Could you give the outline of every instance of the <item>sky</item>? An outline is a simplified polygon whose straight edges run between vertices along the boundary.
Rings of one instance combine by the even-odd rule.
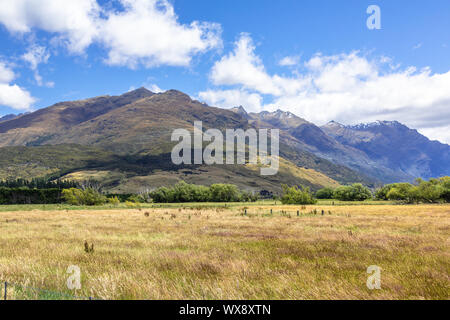
[[[289,111],[318,125],[334,120],[349,125],[380,120],[399,121],[433,139],[450,144],[450,0],[423,1],[419,0],[373,1],[357,0],[244,0],[240,1],[218,0],[13,0],[0,0],[0,115],[33,111],[63,101],[81,99],[103,95],[118,95],[143,86],[155,92],[176,89],[212,106],[227,108],[241,105],[249,112],[282,110]],[[368,29],[368,25],[380,21],[380,28]],[[374,16],[378,11],[368,10],[373,4],[379,8],[379,15]]]

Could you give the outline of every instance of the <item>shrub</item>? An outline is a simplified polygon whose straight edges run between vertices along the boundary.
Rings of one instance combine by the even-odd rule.
[[[189,184],[183,181],[181,181],[171,188],[163,187],[157,189],[149,193],[149,194],[154,203],[175,203],[198,202],[228,202],[251,201],[256,201],[257,197],[252,194],[243,192],[240,191],[237,186],[229,184],[215,184],[209,187]]]
[[[286,185],[282,185],[283,190],[283,194],[281,198],[281,202],[284,204],[302,204],[304,205],[309,204],[313,204],[317,203],[317,201],[312,195],[309,188],[300,187],[296,186],[290,187]]]
[[[107,202],[112,205],[117,206],[120,204],[120,201],[118,197],[116,196],[114,196],[109,198],[108,197]]]
[[[64,189],[62,192],[63,199],[69,204],[74,205],[84,205],[89,206],[102,205],[107,202],[107,198],[96,190],[92,189],[93,188],[88,188],[84,190],[73,188],[68,189]]]
[[[333,195],[334,191],[332,188],[325,188],[318,190],[315,195],[317,199],[333,199]]]
[[[450,202],[450,177],[443,177],[439,179],[430,179],[428,182],[421,179],[417,179],[415,185],[408,183],[401,183],[386,185],[377,192],[377,198],[383,198],[383,192],[387,191],[385,199],[399,201],[407,203],[435,203]]]
[[[239,190],[237,186],[228,184],[215,184],[210,187],[211,197],[211,201],[216,202],[237,202],[241,201],[241,195]]]
[[[370,190],[366,187],[361,184],[357,183],[359,184],[354,184],[350,186],[346,186],[338,187],[338,188],[334,190],[333,197],[335,199],[343,201],[363,201],[372,198],[372,194]]]
[[[389,200],[387,196],[387,195],[391,189],[396,185],[394,184],[388,184],[390,185],[386,185],[380,188],[375,191],[375,199],[378,200]]]
[[[386,196],[388,200],[395,200],[404,201],[410,203],[414,202],[413,191],[414,186],[408,183],[397,183],[399,184],[392,185],[392,186]]]

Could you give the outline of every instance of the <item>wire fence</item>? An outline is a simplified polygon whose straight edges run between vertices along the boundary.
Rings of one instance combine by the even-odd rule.
[[[80,296],[62,292],[55,291],[22,285],[7,281],[2,281],[0,291],[0,299],[3,300],[101,300],[93,297]]]

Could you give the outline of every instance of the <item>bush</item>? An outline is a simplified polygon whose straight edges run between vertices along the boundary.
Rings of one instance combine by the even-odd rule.
[[[309,188],[300,187],[300,188],[296,186],[290,187],[286,185],[282,185],[283,190],[283,194],[281,198],[281,202],[284,204],[300,204],[304,205],[309,204],[313,204],[317,203],[317,201],[313,196],[311,193]]]
[[[175,203],[198,202],[228,202],[251,201],[256,201],[257,197],[252,194],[243,192],[240,191],[237,186],[228,184],[215,184],[209,187],[189,184],[183,181],[178,183],[173,188],[162,187],[157,189],[149,194],[154,203]]]
[[[377,198],[384,200],[391,200],[400,201],[406,203],[437,203],[450,202],[450,177],[443,177],[439,179],[430,179],[428,182],[421,179],[417,179],[415,185],[408,183],[399,183],[387,185],[377,191]]]
[[[241,201],[241,194],[237,186],[228,184],[215,184],[210,187],[211,197],[211,201],[214,202],[237,202]]]
[[[117,206],[120,204],[120,201],[118,197],[117,196],[113,196],[113,197],[107,199],[107,202],[112,205]]]
[[[334,191],[332,188],[325,188],[318,190],[315,195],[317,199],[333,199],[333,195]]]
[[[62,192],[63,199],[69,204],[74,205],[84,205],[89,206],[102,205],[107,202],[107,198],[96,190],[92,189],[93,188],[88,188],[84,190],[73,188],[68,189],[64,189]]]
[[[366,187],[361,184],[357,183],[359,184],[354,184],[351,186],[346,186],[338,187],[338,188],[334,190],[333,197],[334,199],[344,201],[362,201],[367,200],[372,198],[372,194],[370,190]]]
[[[390,186],[390,189],[386,196],[387,200],[395,200],[404,201],[410,203],[414,202],[414,198],[413,191],[414,186],[408,183],[399,183]]]

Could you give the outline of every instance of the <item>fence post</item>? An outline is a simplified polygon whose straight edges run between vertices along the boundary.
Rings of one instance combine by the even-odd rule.
[[[4,291],[5,289],[4,296],[4,300],[7,300],[7,283],[5,280],[4,287]]]

